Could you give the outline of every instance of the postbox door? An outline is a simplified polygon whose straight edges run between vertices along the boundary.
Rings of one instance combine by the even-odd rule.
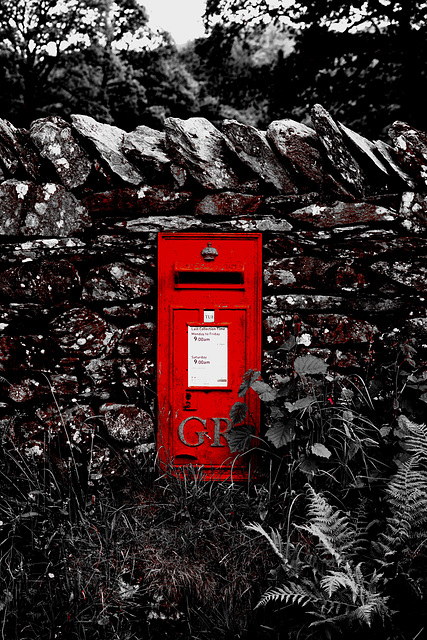
[[[172,421],[174,426],[170,443],[171,451],[175,464],[187,464],[193,461],[209,467],[230,467],[236,455],[230,453],[227,442],[223,434],[230,429],[229,409],[239,399],[237,394],[243,375],[247,368],[246,357],[246,318],[247,310],[243,308],[218,308],[213,310],[214,322],[205,323],[205,310],[197,308],[188,309],[173,309],[172,333],[173,337],[173,378],[172,405],[175,409]]]
[[[244,373],[249,369],[260,369],[261,287],[261,234],[180,233],[162,232],[159,236],[158,325],[158,453],[161,466],[170,464],[174,468],[190,464],[204,467],[206,478],[248,478],[250,456],[231,452],[224,434],[231,426],[229,412],[234,403],[240,400],[238,392]],[[251,416],[249,420],[259,434],[259,400],[255,392],[248,392],[247,402]]]

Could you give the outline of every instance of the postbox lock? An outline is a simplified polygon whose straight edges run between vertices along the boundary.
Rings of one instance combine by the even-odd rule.
[[[213,247],[211,242],[208,242],[206,247],[201,251],[202,258],[206,261],[213,261],[218,255],[218,250]]]

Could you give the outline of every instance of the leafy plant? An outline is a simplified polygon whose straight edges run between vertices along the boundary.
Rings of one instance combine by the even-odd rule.
[[[414,550],[424,546],[427,542],[427,429],[426,425],[413,422],[403,415],[399,415],[398,424],[402,447],[406,453],[407,458],[399,462],[397,473],[390,479],[386,491],[392,515],[388,520],[388,527],[385,533],[385,538],[391,550],[399,549],[402,545],[408,549]]]
[[[382,439],[380,431],[369,416],[373,408],[369,392],[361,379],[357,377],[350,378],[338,375],[332,376],[328,374],[328,365],[321,359],[311,355],[295,357],[293,376],[284,377],[279,387],[275,388],[260,379],[260,372],[253,370],[246,371],[238,395],[243,398],[252,389],[266,405],[268,425],[264,435],[265,441],[289,459],[292,468],[297,468],[308,478],[327,476],[330,482],[342,486],[363,486],[379,473],[382,464],[371,454],[378,447]],[[251,448],[254,433],[252,425],[245,423],[249,414],[246,402],[236,402],[231,409],[230,418],[235,426],[226,434],[230,446],[235,452]]]
[[[271,588],[264,593],[257,606],[265,606],[271,601],[304,607],[317,620],[306,624],[306,632],[315,627],[324,626],[328,628],[328,634],[334,631],[341,633],[346,626],[371,626],[377,617],[383,621],[391,615],[386,598],[380,590],[383,580],[383,575],[357,561],[365,546],[366,529],[359,527],[359,520],[331,506],[322,494],[316,493],[309,484],[306,489],[308,504],[306,525],[293,525],[293,535],[285,541],[277,530],[268,533],[262,525],[253,523],[246,527],[265,537],[280,560],[285,581],[278,587]]]
[[[374,364],[367,382],[358,374],[344,376],[330,370],[324,361],[312,355],[296,356],[297,343],[290,340],[278,350],[277,356],[285,359],[288,375],[274,376],[272,385],[265,382],[257,371],[247,371],[239,391],[242,401],[233,408],[233,415],[249,423],[251,417],[240,408],[247,393],[257,393],[263,403],[266,424],[262,432],[259,459],[269,464],[269,473],[276,466],[275,482],[282,491],[283,501],[274,511],[272,501],[259,523],[251,523],[248,528],[266,539],[280,563],[270,576],[273,583],[259,600],[257,610],[266,606],[278,619],[289,637],[340,637],[347,629],[355,637],[393,639],[414,638],[422,634],[426,621],[422,606],[427,594],[425,571],[427,564],[427,428],[415,417],[423,414],[426,386],[425,365],[417,366],[417,353],[410,343],[399,345]],[[305,495],[307,507],[304,513],[299,509]],[[228,436],[244,426],[235,423]],[[399,466],[392,476],[394,462]],[[410,622],[403,611],[410,611]]]

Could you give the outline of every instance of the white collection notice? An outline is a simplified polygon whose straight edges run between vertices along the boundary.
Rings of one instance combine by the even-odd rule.
[[[223,326],[219,327],[195,326],[188,326],[188,386],[193,387],[227,387],[228,383],[228,328]]]

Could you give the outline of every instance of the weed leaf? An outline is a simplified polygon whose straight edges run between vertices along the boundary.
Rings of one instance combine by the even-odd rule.
[[[318,456],[318,457],[329,458],[332,454],[330,450],[322,444],[320,443],[315,443],[315,444],[311,446],[311,450],[312,454]]]
[[[314,475],[318,470],[318,466],[316,462],[311,458],[305,457],[305,456],[300,459],[299,467],[298,465],[299,470],[308,475]]]
[[[243,379],[238,392],[239,397],[243,397],[247,392],[251,386],[253,382],[257,380],[260,376],[262,374],[258,371],[250,369],[251,370],[246,371],[243,377]]]
[[[275,424],[266,431],[266,437],[277,449],[292,441],[295,436],[295,429],[294,429],[296,421],[294,419],[290,419],[284,423],[279,422]]]
[[[281,409],[281,408],[276,405],[272,405],[270,408],[270,415],[271,421],[277,421],[284,417],[284,413]]]
[[[309,406],[315,402],[316,398],[313,396],[308,396],[303,398],[302,398],[293,403],[287,402],[284,403],[284,405],[289,412],[291,412],[308,407]]]
[[[39,513],[34,511],[30,511],[25,513],[20,516],[21,519],[30,519],[37,516],[42,515]]]
[[[256,380],[257,381],[252,382],[251,387],[259,396],[262,401],[269,402],[275,400],[277,397],[277,391],[265,382]]]
[[[296,344],[296,340],[295,336],[291,335],[289,339],[287,341],[277,348],[268,351],[269,354],[272,354],[282,350],[289,351],[290,351],[294,348]]]
[[[307,355],[305,356],[301,356],[295,359],[294,366],[295,372],[302,377],[306,375],[325,374],[329,366],[321,359],[311,355]]]
[[[229,416],[233,424],[238,424],[242,422],[245,418],[248,412],[248,407],[246,403],[242,402],[237,402],[230,408]]]
[[[229,446],[231,452],[243,452],[247,450],[251,447],[252,439],[254,435],[255,431],[254,426],[245,424],[233,428],[229,431],[224,434]]]

